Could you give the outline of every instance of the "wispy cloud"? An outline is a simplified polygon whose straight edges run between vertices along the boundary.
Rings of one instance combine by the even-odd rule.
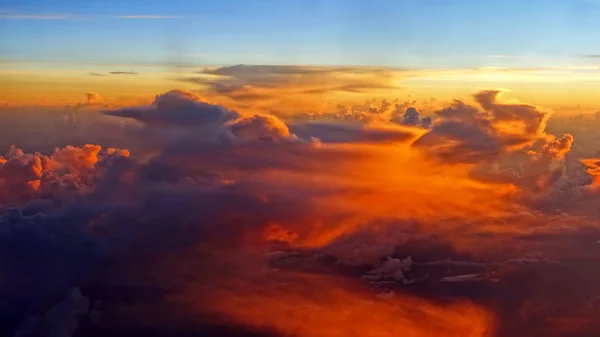
[[[586,58],[600,58],[600,54],[586,54],[582,55],[578,55],[581,57]]]
[[[88,20],[91,18],[70,15],[64,14],[26,14],[4,13],[0,13],[0,19],[13,20]]]
[[[126,19],[173,19],[184,18],[181,16],[173,16],[153,15],[115,15],[117,16],[113,16],[113,18]]]
[[[129,71],[113,71],[108,73],[115,75],[135,75],[139,74],[137,72]]]
[[[486,58],[506,59],[519,59],[523,58],[522,56],[514,55],[513,55],[493,54],[491,55],[485,55]]]
[[[68,14],[31,14],[17,13],[5,11],[0,10],[0,20],[4,19],[7,20],[84,20],[113,18],[120,19],[176,19],[183,18],[183,16],[152,15],[115,15],[100,17],[87,17]]]

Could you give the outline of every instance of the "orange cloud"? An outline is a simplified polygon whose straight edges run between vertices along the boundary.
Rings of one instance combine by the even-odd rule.
[[[358,283],[339,277],[279,272],[275,272],[267,277],[261,276],[239,280],[234,279],[222,280],[218,286],[206,288],[191,286],[186,292],[176,297],[175,301],[183,301],[202,313],[222,315],[239,324],[250,327],[271,329],[285,336],[292,335],[300,337],[340,337],[344,336],[369,337],[405,336],[422,337],[436,336],[454,337],[478,337],[493,336],[494,322],[490,313],[478,306],[464,301],[440,304],[402,293],[379,297],[362,289]]]

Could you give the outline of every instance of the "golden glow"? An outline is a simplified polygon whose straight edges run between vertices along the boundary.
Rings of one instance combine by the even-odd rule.
[[[410,95],[415,95],[419,100],[434,97],[443,102],[469,95],[473,92],[499,86],[513,90],[511,98],[555,108],[578,105],[588,109],[600,109],[600,83],[597,79],[596,70],[579,67],[559,66],[535,69],[516,69],[496,67],[450,70],[393,70],[361,72],[339,69],[308,75],[293,75],[277,85],[268,87],[248,86],[231,95],[208,93],[206,85],[185,79],[227,78],[222,76],[195,73],[206,68],[187,68],[177,69],[154,66],[84,65],[68,67],[57,65],[18,63],[8,65],[0,71],[0,103],[12,105],[61,105],[83,103],[85,91],[99,92],[108,104],[119,106],[149,103],[157,93],[175,88],[199,91],[216,103],[240,110],[265,111],[287,114],[308,110],[317,112],[337,104],[360,103],[372,99],[406,99]],[[133,72],[137,75],[110,75],[114,71]],[[348,91],[338,91],[345,84],[359,84],[348,87]],[[563,90],[567,84],[570,90]]]

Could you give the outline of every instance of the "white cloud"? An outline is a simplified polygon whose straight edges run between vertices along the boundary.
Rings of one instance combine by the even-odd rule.
[[[15,20],[85,20],[90,18],[76,16],[65,14],[24,14],[4,13],[0,13],[0,19]]]
[[[116,15],[112,17],[114,18],[125,19],[171,19],[184,18],[181,16],[173,16],[153,15]]]

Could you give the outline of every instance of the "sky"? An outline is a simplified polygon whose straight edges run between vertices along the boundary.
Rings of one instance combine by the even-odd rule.
[[[595,59],[583,56],[599,54],[596,44],[600,37],[600,2],[593,0],[469,1],[413,0],[391,1],[378,0],[286,1],[263,0],[250,2],[239,0],[211,1],[124,1],[110,0],[99,2],[1,0],[0,5],[0,58],[20,61],[130,64],[179,62],[197,64],[281,64],[360,65],[424,68],[469,68],[487,66],[591,65],[597,63]]]
[[[201,90],[205,88],[189,80],[191,75],[201,73],[205,67],[237,65],[351,66],[392,70],[396,91],[373,92],[371,98],[404,98],[414,95],[424,99],[434,97],[448,101],[482,89],[510,89],[514,98],[561,109],[568,107],[583,107],[575,112],[593,112],[600,108],[600,51],[595,45],[600,39],[600,0],[467,1],[413,0],[394,1],[318,0],[202,1],[86,1],[0,0],[0,103],[15,105],[41,104],[49,105],[82,103],[87,91],[96,92],[121,105],[149,101],[157,94],[172,89]]]
[[[600,1],[566,0],[493,1],[441,0],[261,0],[169,1],[147,0],[0,0],[0,336],[123,337],[154,336],[359,337],[579,337],[600,336],[600,77]]]

